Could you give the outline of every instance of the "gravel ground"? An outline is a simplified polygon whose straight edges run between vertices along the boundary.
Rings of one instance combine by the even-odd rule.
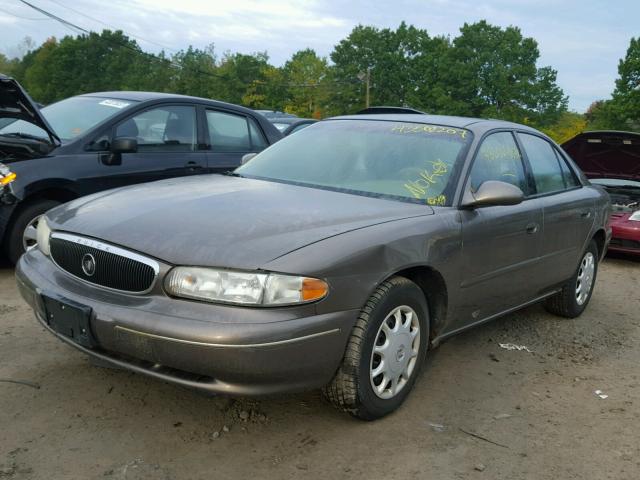
[[[432,354],[407,402],[395,415],[367,424],[333,410],[316,392],[251,401],[207,396],[125,372],[93,367],[85,356],[45,333],[17,293],[11,268],[0,265],[0,379],[32,382],[35,386],[0,381],[0,479],[163,479],[286,478],[573,479],[640,479],[640,292],[640,263],[629,258],[607,258],[602,265],[594,296],[585,314],[577,320],[557,319],[537,305],[450,339]],[[499,343],[525,345],[530,350],[505,350]]]

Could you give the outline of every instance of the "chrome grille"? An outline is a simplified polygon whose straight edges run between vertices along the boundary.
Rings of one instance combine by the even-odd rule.
[[[159,266],[156,261],[115,246],[84,237],[63,233],[54,232],[51,237],[50,242],[51,257],[58,266],[70,274],[84,281],[110,289],[133,293],[143,293],[148,291],[152,288],[159,271]],[[87,267],[93,265],[93,269]]]

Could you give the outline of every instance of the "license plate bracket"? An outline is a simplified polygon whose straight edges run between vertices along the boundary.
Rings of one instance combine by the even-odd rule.
[[[43,301],[46,322],[54,331],[66,337],[83,346],[91,348],[97,345],[95,338],[91,330],[90,321],[92,312],[92,308],[78,303],[65,298],[51,296],[44,294],[41,296]]]

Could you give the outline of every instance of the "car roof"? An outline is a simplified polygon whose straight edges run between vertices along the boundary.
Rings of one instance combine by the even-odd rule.
[[[252,110],[242,106],[216,100],[199,97],[169,93],[137,91],[107,91],[105,92],[98,92],[79,95],[81,97],[95,97],[134,101],[139,102],[158,100],[171,100],[201,102],[209,103],[213,105],[222,106],[230,108],[254,112]]]
[[[376,120],[431,124],[449,126],[459,128],[478,128],[484,130],[488,130],[496,128],[514,128],[538,132],[534,129],[524,125],[501,120],[454,116],[423,114],[373,114],[351,115],[332,117],[332,119],[365,120]]]

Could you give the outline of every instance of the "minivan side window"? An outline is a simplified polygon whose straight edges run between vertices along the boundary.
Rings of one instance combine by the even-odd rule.
[[[542,194],[557,192],[565,189],[565,183],[563,173],[561,169],[560,164],[551,144],[542,138],[529,134],[519,133],[518,135],[528,159],[531,167],[535,182],[537,193]]]
[[[499,132],[490,135],[484,140],[477,153],[470,175],[470,183],[472,191],[477,191],[481,184],[490,180],[506,182],[516,186],[526,193],[528,188],[521,155],[511,132]]]
[[[132,137],[138,140],[138,152],[187,152],[196,150],[197,140],[196,117],[195,108],[191,106],[160,106],[135,115],[117,126],[115,134],[116,137]]]
[[[243,115],[239,115],[225,112],[210,110],[206,110],[206,116],[210,140],[214,152],[243,152],[258,151],[266,148],[266,141],[252,119],[248,118]]]

